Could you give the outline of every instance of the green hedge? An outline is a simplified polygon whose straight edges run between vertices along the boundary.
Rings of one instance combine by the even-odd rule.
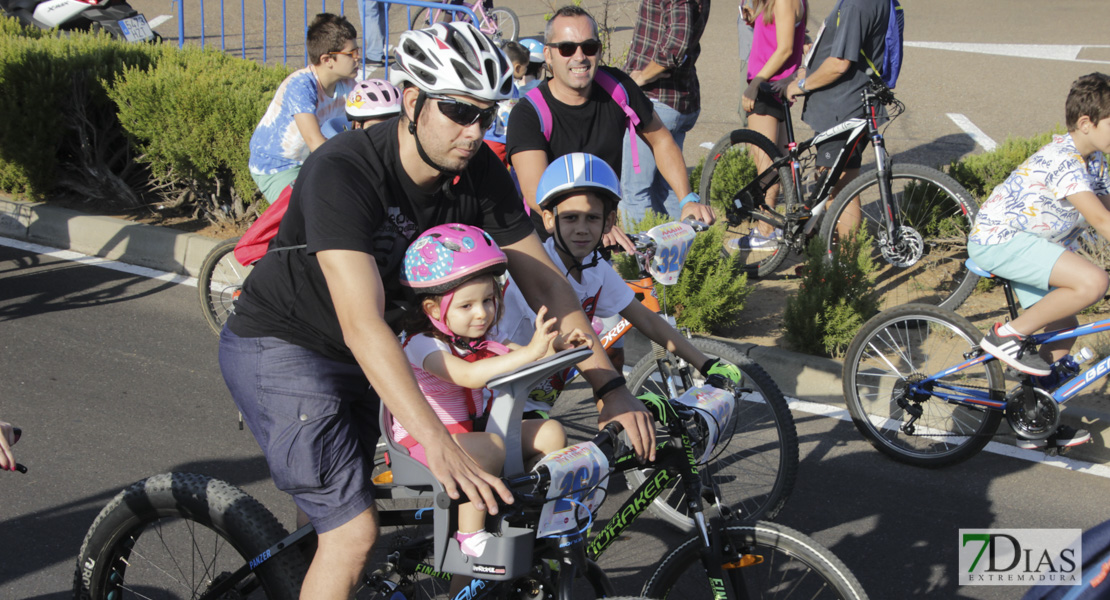
[[[109,91],[111,98],[118,104],[120,121],[141,150],[154,178],[161,184],[173,186],[180,193],[189,194],[213,220],[240,220],[256,199],[262,199],[248,170],[250,137],[279,85],[290,72],[285,66],[267,66],[233,57],[218,50],[187,47],[168,50],[154,69],[128,69]]]
[[[971,155],[950,163],[948,173],[977,199],[980,204],[988,197],[995,187],[999,184],[1026,159],[1042,147],[1050,142],[1053,134],[1064,133],[1058,130],[1026,138],[1009,138],[994,150],[975,155]]]
[[[108,162],[126,162],[126,141],[121,138],[114,117],[114,108],[105,90],[124,68],[149,68],[152,60],[150,47],[117,43],[106,35],[75,34],[66,35],[21,28],[15,19],[2,19],[0,23],[0,189],[40,199],[60,185],[76,184],[81,171],[70,167],[91,152],[102,152]],[[103,174],[88,173],[94,180]]]

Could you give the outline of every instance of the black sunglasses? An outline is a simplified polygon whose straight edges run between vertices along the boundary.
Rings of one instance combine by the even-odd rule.
[[[496,115],[498,107],[496,104],[488,108],[483,109],[475,105],[459,101],[453,98],[438,95],[428,94],[427,97],[436,100],[441,113],[457,124],[465,127],[477,122],[482,130],[487,130],[492,124]]]
[[[549,47],[556,48],[561,56],[566,57],[574,56],[578,49],[581,48],[584,55],[590,57],[596,56],[601,48],[601,42],[595,39],[591,39],[583,42],[569,42],[569,41],[545,44]]]

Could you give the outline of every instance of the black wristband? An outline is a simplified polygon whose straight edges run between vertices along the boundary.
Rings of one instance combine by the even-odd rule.
[[[601,400],[605,395],[618,388],[626,385],[626,379],[622,376],[618,376],[602,386],[594,394],[596,399]]]
[[[714,358],[709,358],[701,367],[700,371],[704,376],[708,376],[709,371],[719,360]]]

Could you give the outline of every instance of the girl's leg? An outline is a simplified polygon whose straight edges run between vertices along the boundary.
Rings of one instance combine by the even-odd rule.
[[[462,449],[487,473],[497,474],[501,472],[504,463],[505,449],[503,440],[495,434],[482,432],[454,433],[453,437]],[[483,529],[486,515],[485,511],[475,509],[471,503],[467,502],[459,505],[459,533],[472,533]]]
[[[559,422],[553,419],[527,419],[522,421],[521,436],[522,451],[524,458],[525,470],[530,470],[538,460],[549,453],[563,448],[567,445],[565,431]]]
[[[774,145],[779,145],[779,139],[785,139],[785,135],[780,135],[780,131],[785,125],[773,116],[748,113],[748,128],[766,136]],[[755,164],[757,173],[761,173],[771,165],[770,156],[755,148],[752,154]],[[765,198],[765,203],[772,208],[776,205],[779,188],[777,184],[768,189]],[[773,233],[773,226],[763,222],[758,222],[756,228],[765,238]]]

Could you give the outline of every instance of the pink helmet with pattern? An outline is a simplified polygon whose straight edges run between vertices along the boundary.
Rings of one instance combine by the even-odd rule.
[[[447,335],[454,335],[442,321],[445,316],[455,289],[470,279],[483,275],[500,275],[506,270],[507,258],[490,236],[480,228],[456,223],[434,226],[420,235],[407,249],[402,265],[401,282],[420,294],[443,295],[440,305],[441,321],[432,320],[433,325]]]
[[[349,121],[360,121],[372,118],[389,116],[399,114],[401,109],[401,97],[398,88],[385,80],[377,79],[369,79],[358,82],[346,98],[346,116]]]

